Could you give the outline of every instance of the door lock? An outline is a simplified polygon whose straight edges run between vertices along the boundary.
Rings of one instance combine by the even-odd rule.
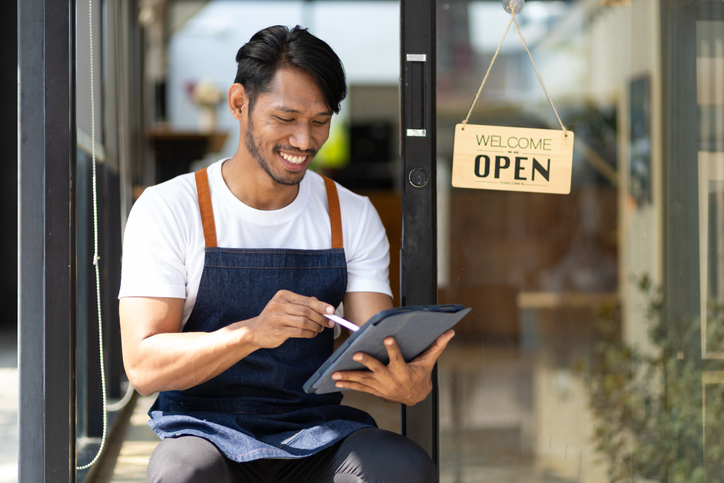
[[[409,174],[409,180],[412,186],[419,188],[426,186],[429,180],[429,176],[425,170],[421,168],[417,168],[412,170]]]

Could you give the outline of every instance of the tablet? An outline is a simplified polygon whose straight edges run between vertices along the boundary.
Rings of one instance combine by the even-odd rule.
[[[460,321],[472,309],[457,305],[427,305],[395,308],[379,312],[348,338],[327,360],[303,386],[305,392],[321,394],[344,390],[335,386],[335,381],[330,378],[335,371],[356,370],[368,370],[364,365],[351,359],[358,351],[368,354],[387,364],[389,360],[383,340],[391,335],[395,338],[405,360],[409,362],[430,347],[439,336]]]

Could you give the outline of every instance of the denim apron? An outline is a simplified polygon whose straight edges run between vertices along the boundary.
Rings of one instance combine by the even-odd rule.
[[[149,413],[151,428],[162,438],[192,435],[206,439],[214,444],[231,460],[242,462],[265,458],[300,458],[316,453],[359,429],[377,425],[369,415],[359,410],[340,405],[341,393],[317,395],[304,393],[302,385],[324,362],[333,351],[333,329],[326,328],[313,339],[291,338],[275,349],[260,349],[250,354],[217,377],[187,390],[161,392]],[[325,178],[332,233],[332,248],[320,250],[220,248],[216,246],[215,226],[206,169],[195,173],[206,247],[203,271],[195,305],[183,330],[187,332],[211,332],[235,322],[257,317],[278,290],[285,289],[306,296],[313,296],[333,306],[339,305],[346,291],[347,273],[338,196],[334,182]]]

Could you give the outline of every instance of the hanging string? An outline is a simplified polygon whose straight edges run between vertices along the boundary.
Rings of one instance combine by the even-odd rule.
[[[93,0],[89,0],[89,36],[90,58],[90,89],[91,111],[91,147],[92,157],[91,161],[92,171],[92,196],[94,245],[93,262],[95,277],[96,299],[98,322],[98,336],[100,360],[100,370],[102,405],[102,436],[97,453],[89,463],[75,467],[77,471],[88,469],[96,463],[102,454],[106,444],[108,423],[107,411],[106,381],[103,354],[103,329],[101,305],[101,296],[99,258],[99,240],[98,219],[96,153],[96,123],[94,77],[94,48],[93,25]]]
[[[513,9],[512,14],[512,20],[515,24],[520,37],[522,42],[529,57],[543,89],[553,109],[557,119],[563,131],[567,136],[567,131],[562,122],[560,118],[552,100],[549,94],[542,78],[536,66],[531,53],[530,52],[518,25],[514,18],[515,16],[515,12]],[[512,7],[512,1],[511,3],[511,9]]]
[[[529,57],[543,89],[552,107],[560,125],[565,135],[567,136],[567,131],[560,118],[552,100],[549,94],[542,78],[535,64],[516,20],[515,21],[516,5],[515,1],[511,1],[509,5],[510,6],[511,18],[491,62],[465,119],[462,124],[463,131],[478,100],[483,87],[492,68],[494,62],[499,52],[503,42],[507,34],[511,24],[514,23],[527,53]]]
[[[504,40],[507,35],[509,29],[514,20],[514,10],[513,8],[511,19],[508,24],[508,25],[492,59],[487,71],[479,88],[471,106],[463,123],[463,131],[475,106],[476,105],[484,85],[488,77],[494,63],[501,48],[502,44]]]

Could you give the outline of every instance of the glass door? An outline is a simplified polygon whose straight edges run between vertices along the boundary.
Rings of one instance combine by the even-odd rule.
[[[511,17],[497,1],[454,0],[437,2],[437,274],[439,302],[472,306],[473,312],[456,327],[457,335],[439,362],[439,442],[441,482],[480,482],[715,481],[724,477],[722,461],[722,310],[722,198],[724,166],[724,27],[721,2],[632,1],[528,1],[516,20],[564,125],[575,133],[571,193],[561,195],[452,188],[450,183],[454,127],[464,119]],[[469,123],[473,124],[554,129],[560,128],[514,25],[502,45]]]

